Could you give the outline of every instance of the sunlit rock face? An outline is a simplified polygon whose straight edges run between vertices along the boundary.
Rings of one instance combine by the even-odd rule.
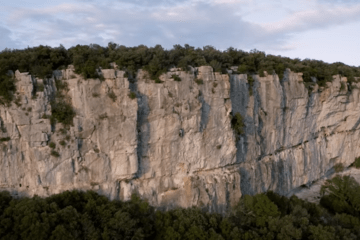
[[[235,204],[243,194],[253,194],[273,190],[282,194],[290,194],[304,184],[309,185],[313,182],[333,172],[333,166],[338,163],[348,166],[360,155],[358,146],[360,117],[359,90],[360,85],[354,84],[349,92],[346,78],[338,76],[325,88],[319,90],[317,85],[310,94],[302,81],[302,74],[286,71],[281,81],[277,75],[253,76],[254,82],[249,84],[247,74],[214,74],[212,67],[204,66],[185,72],[175,68],[160,77],[161,84],[149,79],[147,72],[139,70],[136,79],[123,78],[125,72],[114,69],[98,70],[105,80],[93,79],[85,80],[75,74],[71,65],[67,70],[54,71],[52,79],[37,79],[25,73],[16,72],[18,94],[12,106],[0,106],[1,139],[0,158],[0,190],[9,190],[14,194],[31,196],[35,194],[45,196],[71,189],[94,190],[113,199],[128,200],[132,193],[137,193],[155,206],[163,208],[199,206],[218,212],[223,212],[229,207]],[[76,113],[72,126],[67,130],[60,124],[52,125],[48,117],[51,113],[51,102],[57,92],[55,81],[67,82],[69,90],[64,92],[65,99],[72,105]],[[244,117],[244,134],[236,137],[231,126],[231,116],[238,112]],[[130,91],[136,92],[136,98],[131,98]],[[49,146],[50,141],[56,144],[54,150]],[[44,89],[39,92],[39,84],[44,84]],[[53,155],[55,150],[60,156]]]

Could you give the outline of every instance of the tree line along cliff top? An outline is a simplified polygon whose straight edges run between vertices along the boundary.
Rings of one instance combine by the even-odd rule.
[[[316,79],[316,83],[320,86],[326,86],[326,82],[331,81],[333,75],[339,74],[348,78],[349,85],[356,81],[356,77],[360,77],[360,67],[352,67],[339,62],[329,64],[322,61],[306,59],[302,60],[266,54],[255,49],[247,52],[230,47],[224,51],[218,50],[211,46],[206,46],[202,48],[195,48],[186,44],[182,47],[181,45],[174,45],[172,49],[166,50],[160,45],[149,47],[142,45],[135,47],[127,47],[110,42],[106,48],[96,44],[80,45],[66,49],[61,45],[55,48],[47,46],[41,46],[19,50],[4,49],[0,54],[0,99],[2,104],[11,102],[16,88],[13,80],[8,74],[9,70],[27,72],[36,77],[41,78],[51,77],[53,70],[64,69],[70,64],[74,65],[76,73],[82,75],[85,79],[92,78],[99,78],[96,68],[112,68],[110,63],[115,62],[120,70],[124,70],[133,77],[139,68],[149,72],[151,78],[155,80],[163,73],[172,67],[178,67],[186,71],[189,65],[196,67],[203,66],[212,66],[214,71],[225,73],[232,66],[238,66],[237,74],[243,73],[263,76],[265,71],[278,74],[282,80],[285,69],[289,68],[295,72],[303,72],[304,83],[313,84],[312,76]]]

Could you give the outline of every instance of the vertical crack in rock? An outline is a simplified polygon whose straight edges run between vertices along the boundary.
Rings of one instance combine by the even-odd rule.
[[[138,111],[137,112],[137,137],[138,135],[137,144],[138,167],[137,177],[140,178],[144,173],[148,171],[149,167],[149,164],[147,156],[149,150],[150,130],[150,124],[148,120],[148,116],[150,111],[148,102],[148,98],[146,95],[142,94],[137,90],[137,86],[135,81],[134,84],[130,84],[130,89],[137,92]]]
[[[284,84],[288,82],[289,81],[289,77],[288,76],[289,72],[287,71],[286,71],[283,79],[279,79],[280,86],[279,90],[281,91],[281,103],[280,107],[282,108],[282,142],[280,143],[281,147],[285,146],[286,142],[286,138],[287,134],[286,135],[287,123],[286,119],[287,109],[287,97],[286,90]],[[274,77],[277,75],[273,75]]]
[[[249,121],[249,118],[252,119],[252,117],[247,115],[246,108],[248,104],[249,100],[249,92],[248,88],[251,87],[247,83],[245,77],[246,75],[241,74],[239,75],[231,75],[230,82],[230,97],[232,109],[232,115],[238,112],[243,116],[244,121]],[[236,157],[236,163],[246,162],[247,150],[247,130],[245,126],[245,134],[241,135],[239,139],[236,143],[237,150]]]
[[[202,93],[199,97],[199,101],[202,103],[201,112],[201,116],[200,127],[199,131],[201,132],[205,129],[207,125],[209,120],[209,116],[211,108],[211,107],[204,99],[204,97]]]

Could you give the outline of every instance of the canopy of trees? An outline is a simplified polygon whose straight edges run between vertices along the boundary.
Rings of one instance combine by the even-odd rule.
[[[342,177],[338,176],[323,185],[320,205],[302,200],[294,196],[289,198],[270,192],[253,196],[245,195],[240,199],[238,204],[224,215],[206,212],[198,208],[183,209],[179,208],[167,211],[156,210],[145,201],[134,195],[129,202],[112,201],[91,191],[84,192],[76,191],[68,191],[45,198],[35,196],[31,198],[14,198],[7,192],[0,192],[0,238],[13,240],[20,239],[125,239],[186,239],[190,240],[201,239],[205,240],[254,239],[360,239],[360,211],[359,185],[349,176]]]
[[[103,47],[96,44],[84,45],[79,45],[66,49],[61,45],[56,48],[45,46],[41,46],[19,50],[13,50],[5,49],[0,54],[0,96],[2,103],[11,101],[15,88],[12,80],[7,76],[8,70],[24,72],[29,72],[33,75],[40,78],[51,77],[52,70],[63,69],[69,64],[74,64],[76,73],[81,74],[85,78],[97,78],[99,77],[96,71],[97,67],[110,68],[110,62],[116,62],[120,69],[126,70],[130,77],[134,77],[138,69],[142,68],[148,71],[152,79],[157,80],[160,75],[165,72],[171,67],[179,67],[186,71],[189,65],[196,67],[206,65],[212,66],[215,71],[226,73],[226,70],[232,66],[239,66],[238,73],[258,74],[262,76],[266,70],[269,74],[277,73],[281,80],[286,67],[296,72],[303,72],[304,81],[308,83],[312,83],[311,77],[315,77],[319,86],[325,86],[325,83],[332,80],[332,75],[339,74],[348,77],[349,82],[355,81],[355,77],[360,77],[360,68],[348,66],[340,62],[330,64],[320,61],[307,59],[303,60],[271,55],[267,55],[263,52],[255,49],[249,52],[235,49],[231,47],[224,51],[218,50],[211,46],[206,46],[202,48],[195,48],[186,44],[184,46],[178,45],[174,45],[172,49],[168,50],[163,49],[159,44],[154,47],[149,47],[142,45],[135,47],[127,47],[110,42],[107,47]]]

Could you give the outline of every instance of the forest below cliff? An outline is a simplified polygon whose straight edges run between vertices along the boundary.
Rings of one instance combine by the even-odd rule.
[[[146,200],[141,200],[137,195],[133,195],[130,201],[124,202],[116,200],[110,201],[106,196],[101,196],[94,192],[68,191],[45,198],[35,196],[31,198],[13,198],[9,192],[0,192],[0,238],[4,240],[29,239],[45,240],[52,239],[159,239],[177,240],[184,239],[190,240],[201,239],[205,240],[249,239],[321,239],[327,240],[336,239],[360,239],[360,186],[351,176],[338,176],[326,181],[321,188],[322,197],[319,204],[311,203],[300,199],[295,196],[289,198],[270,192],[252,196],[248,195],[242,196],[237,205],[227,211],[225,215],[207,212],[195,207],[186,209],[180,208],[165,211],[151,207]]]
[[[230,47],[224,51],[218,50],[211,46],[206,46],[202,48],[195,48],[187,44],[183,45],[174,45],[172,49],[166,50],[161,46],[149,47],[142,45],[135,47],[127,47],[110,42],[106,48],[96,44],[80,45],[66,49],[61,45],[55,48],[47,46],[41,46],[19,50],[4,49],[0,54],[0,103],[4,104],[9,103],[13,100],[16,89],[13,78],[9,75],[9,71],[28,72],[34,76],[42,79],[51,77],[53,70],[64,69],[70,64],[74,65],[76,73],[82,75],[85,79],[92,78],[101,78],[95,70],[100,67],[105,69],[114,67],[109,63],[115,62],[120,70],[125,70],[128,78],[134,78],[138,69],[143,69],[149,72],[151,78],[157,83],[162,83],[157,78],[163,73],[167,71],[172,67],[178,67],[187,72],[189,65],[194,67],[203,66],[212,66],[214,71],[224,73],[233,66],[239,67],[233,74],[244,73],[263,76],[265,70],[270,74],[277,73],[282,80],[285,69],[289,68],[295,72],[302,72],[304,81],[310,89],[316,83],[320,86],[326,86],[326,82],[331,81],[333,75],[339,74],[348,78],[348,88],[351,89],[351,82],[357,81],[356,77],[360,77],[360,67],[352,67],[339,62],[329,64],[322,61],[307,59],[303,60],[271,55],[255,49],[247,52]]]

